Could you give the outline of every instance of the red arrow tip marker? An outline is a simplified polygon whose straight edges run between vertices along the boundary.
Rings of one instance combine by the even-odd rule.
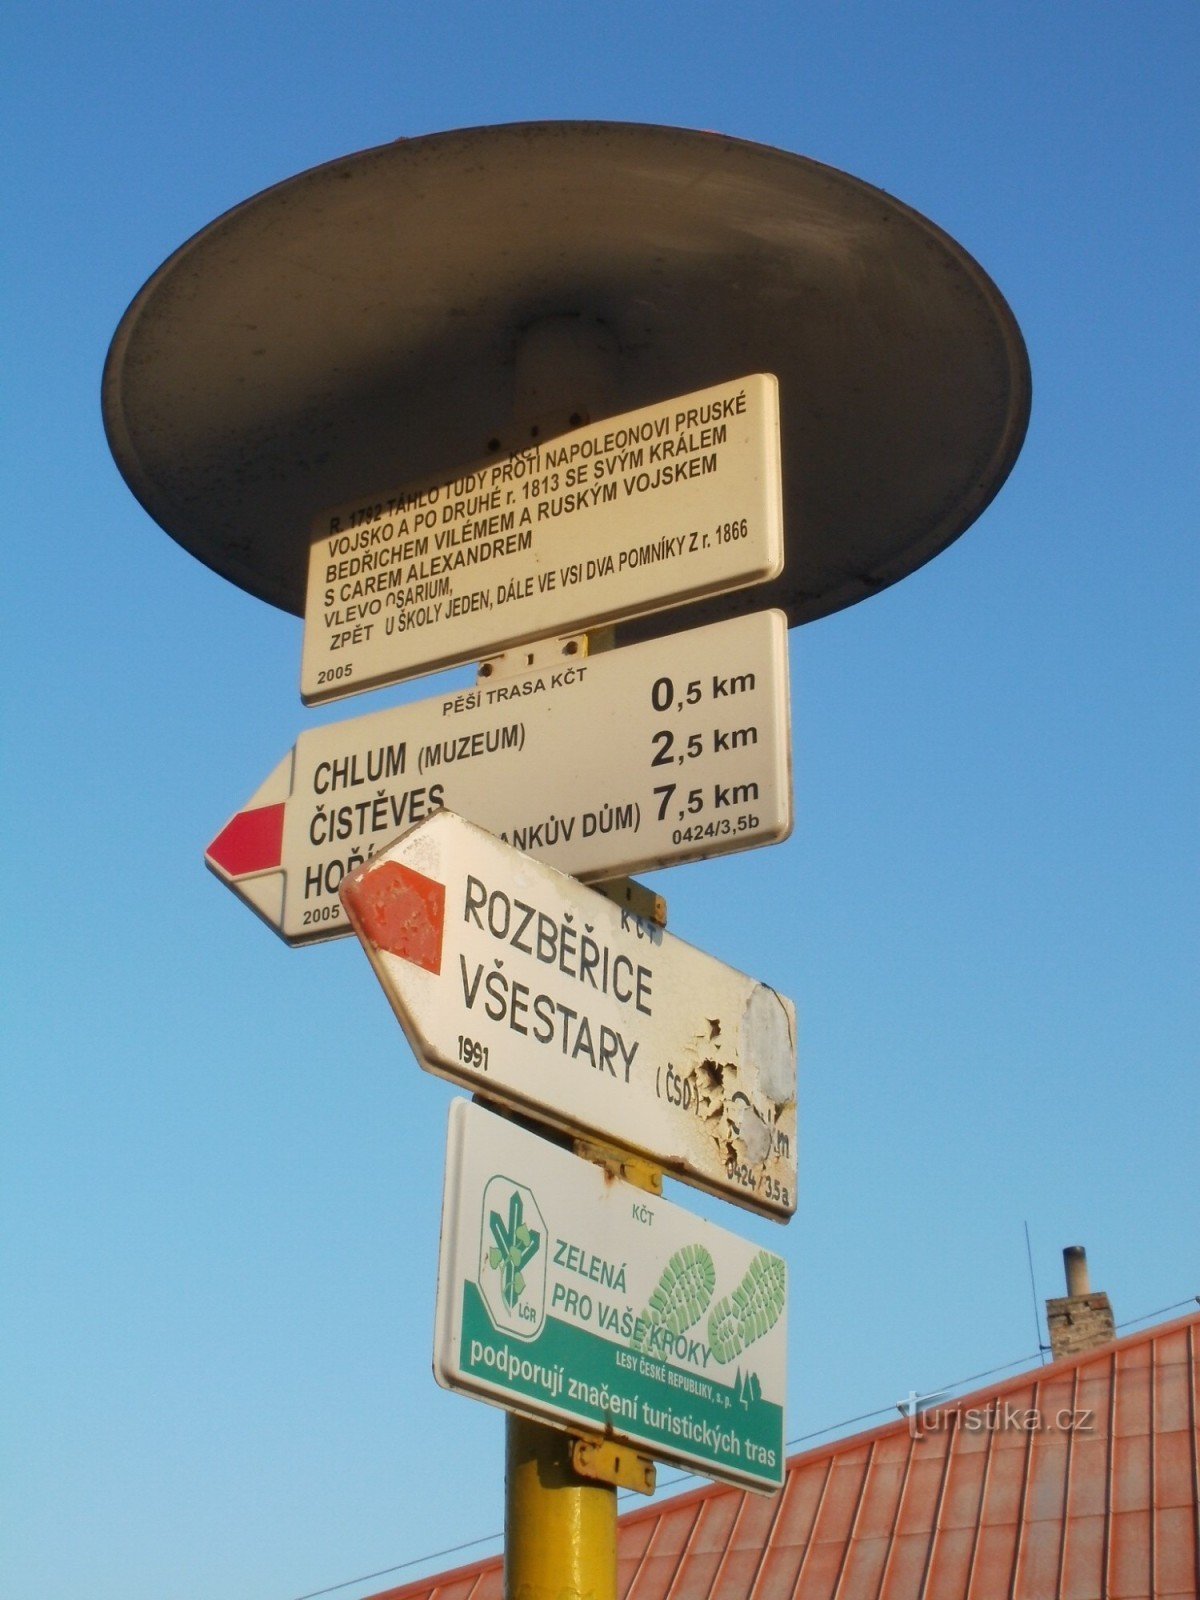
[[[344,881],[339,892],[347,912],[360,936],[370,943],[435,974],[440,974],[445,911],[445,886],[400,863],[386,860],[360,870]]]
[[[282,865],[282,848],[285,802],[238,812],[208,847],[205,856],[231,877],[238,878],[278,868]]]

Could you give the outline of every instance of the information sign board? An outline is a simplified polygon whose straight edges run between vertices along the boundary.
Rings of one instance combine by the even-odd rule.
[[[306,703],[318,703],[509,649],[518,644],[593,627],[772,579],[783,569],[783,536],[777,383],[761,373],[615,417],[437,483],[367,499],[320,515],[314,526],[308,573],[301,692]]]
[[[615,1437],[646,1453],[750,1489],[771,1492],[783,1482],[786,1366],[786,1268],[783,1259],[633,1186],[476,1105],[458,1099],[451,1108],[435,1334],[435,1374],[442,1384],[539,1420]]]
[[[644,1155],[676,1176],[767,1214],[786,1218],[796,1209],[796,1017],[790,1000],[445,810],[417,825],[344,882],[341,893],[347,912],[418,1058],[426,1069],[569,1131],[597,1136]]]
[[[303,732],[292,750],[207,848],[207,864],[289,943],[300,944],[350,932],[337,891],[344,875],[402,829],[443,805],[579,879],[605,878],[774,842],[791,830],[791,799],[786,618],[772,610],[597,655],[569,659],[511,678],[480,682],[475,688]]]

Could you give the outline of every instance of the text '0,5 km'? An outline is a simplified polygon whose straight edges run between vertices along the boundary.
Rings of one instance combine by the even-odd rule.
[[[642,1154],[682,1179],[779,1219],[791,1216],[796,1204],[796,1035],[794,1006],[773,989],[738,972],[446,811],[413,828],[344,883],[341,899],[414,1051],[425,1068],[573,1133],[595,1135]]]
[[[312,704],[502,651],[532,640],[601,625],[772,579],[783,569],[783,532],[777,383],[771,375],[759,374],[600,422],[441,482],[365,498],[321,515],[314,525],[308,573],[301,693]]]
[[[405,828],[444,807],[478,823],[506,841],[580,879],[610,877],[775,842],[790,831],[792,815],[786,621],[782,612],[770,610],[591,656],[582,656],[465,690],[308,731],[207,848],[207,864],[289,943],[299,944],[350,932],[338,892],[343,879]]]

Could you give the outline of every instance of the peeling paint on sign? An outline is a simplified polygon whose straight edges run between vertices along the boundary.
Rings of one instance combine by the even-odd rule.
[[[345,880],[342,902],[414,1050],[427,1069],[569,1132],[597,1137],[639,1154],[682,1179],[777,1218],[791,1216],[796,1206],[796,1028],[790,1000],[445,810],[419,824]],[[397,929],[386,907],[398,872],[406,886],[417,875],[443,892],[444,914],[437,965],[411,954],[412,928],[406,910]],[[389,887],[381,896],[373,886],[383,874]]]

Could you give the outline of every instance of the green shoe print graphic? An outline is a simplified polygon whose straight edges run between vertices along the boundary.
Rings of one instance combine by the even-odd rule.
[[[522,1270],[536,1253],[541,1243],[541,1235],[526,1224],[521,1194],[515,1188],[509,1199],[507,1224],[496,1210],[489,1214],[489,1230],[496,1243],[488,1252],[489,1265],[502,1273],[502,1300],[509,1309],[515,1308],[525,1288],[525,1280]]]
[[[784,1264],[781,1259],[761,1250],[752,1260],[741,1283],[730,1296],[723,1297],[712,1309],[708,1323],[708,1341],[716,1361],[725,1364],[735,1359],[745,1347],[768,1332],[783,1311],[786,1297],[786,1280]]]
[[[634,1341],[641,1348],[652,1347],[651,1330],[662,1329],[673,1335],[681,1335],[700,1319],[712,1299],[716,1277],[713,1258],[703,1245],[688,1245],[674,1253],[665,1266],[641,1319],[644,1328],[640,1339]]]

